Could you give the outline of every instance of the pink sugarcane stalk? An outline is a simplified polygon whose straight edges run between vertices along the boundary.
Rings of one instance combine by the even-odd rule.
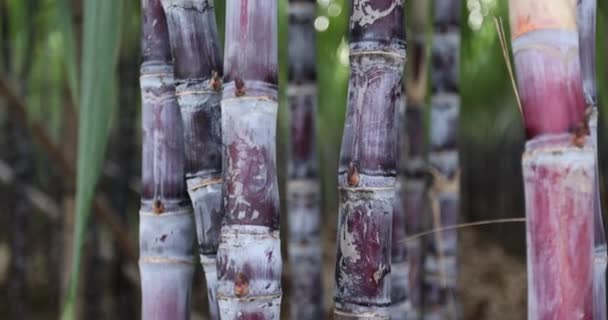
[[[225,76],[223,97],[221,103],[224,152],[224,197],[225,215],[218,252],[218,297],[221,319],[230,320],[279,319],[282,293],[281,288],[282,261],[279,236],[279,197],[276,170],[276,139],[278,64],[277,39],[277,0],[229,0],[226,4],[226,41],[224,66]]]
[[[199,253],[206,280],[211,319],[220,319],[216,297],[217,285],[216,258],[223,215],[222,190],[221,112],[220,105],[222,88],[221,79],[223,72],[213,0],[161,0],[167,16],[171,45],[175,68],[176,93],[182,116],[184,131],[186,178],[189,195],[193,205]]]
[[[434,34],[432,47],[431,72],[432,96],[431,94],[429,168],[433,177],[430,193],[431,222],[434,228],[457,224],[459,219],[460,181],[460,171],[458,149],[458,127],[460,107],[459,85],[460,17],[461,2],[457,0],[435,0],[434,9]],[[427,250],[425,258],[425,274],[424,319],[458,319],[462,318],[458,298],[458,234],[456,229],[446,231],[439,231],[428,237]]]
[[[290,133],[287,196],[289,236],[288,248],[291,272],[290,320],[322,319],[323,314],[321,272],[322,260],[321,242],[320,187],[315,138],[315,124],[317,100],[315,38],[314,22],[316,0],[289,0],[289,84],[287,90],[290,110]]]
[[[593,319],[592,276],[592,237],[593,189],[595,166],[595,156],[590,141],[583,146],[573,145],[571,133],[545,135],[528,141],[523,158],[524,182],[526,195],[528,255],[528,270],[529,302],[528,319]]]
[[[534,320],[555,319],[593,319],[593,274],[594,212],[596,196],[596,158],[593,139],[589,135],[586,119],[579,55],[579,41],[576,22],[576,0],[510,0],[510,16],[513,51],[527,140],[523,163],[527,224],[528,285],[528,319]]]
[[[351,3],[350,34],[350,50],[351,76],[349,84],[349,95],[338,178],[340,198],[337,249],[335,306],[334,315],[336,320],[359,319],[389,319],[392,228],[392,221],[396,183],[396,159],[397,155],[395,117],[401,103],[402,79],[406,53],[403,0],[356,0]]]
[[[182,121],[175,93],[169,41],[165,16],[160,0],[142,0],[142,16],[143,28],[142,37],[143,63],[141,67],[142,112],[143,128],[142,184],[140,218],[140,265],[142,292],[142,319],[151,320],[174,320],[189,319],[190,315],[191,285],[194,267],[193,263],[194,259],[192,247],[194,236],[191,206],[187,196],[184,178],[184,149]]]
[[[583,83],[583,91],[587,108],[588,124],[596,156],[596,161],[594,215],[594,314],[594,320],[607,320],[606,291],[606,272],[608,257],[601,203],[599,173],[597,154],[598,143],[597,136],[598,112],[597,101],[597,90],[595,66],[595,56],[596,18],[597,4],[596,0],[578,0],[578,14],[577,18],[579,34],[579,41],[581,65],[581,75]]]

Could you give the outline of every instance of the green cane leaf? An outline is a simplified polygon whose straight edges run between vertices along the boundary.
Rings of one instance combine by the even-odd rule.
[[[67,80],[71,95],[72,95],[73,101],[79,101],[78,62],[74,26],[72,22],[73,13],[68,0],[57,0],[57,4],[55,7],[55,16],[57,20],[57,26],[61,36],[61,41],[64,47],[64,58],[63,63],[66,70]]]
[[[122,20],[123,0],[84,0],[84,26],[82,44],[81,84],[79,116],[76,205],[75,227],[73,249],[72,267],[68,292],[62,314],[62,320],[70,320],[75,318],[75,302],[80,272],[82,250],[96,186],[99,179],[108,137],[109,123],[113,111],[115,70],[117,62],[120,39],[120,25]]]

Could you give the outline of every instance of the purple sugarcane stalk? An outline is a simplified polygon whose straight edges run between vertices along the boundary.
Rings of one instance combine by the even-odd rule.
[[[406,53],[403,0],[356,0],[351,3],[350,34],[350,53],[351,71],[348,102],[338,178],[340,200],[337,250],[335,308],[334,315],[336,320],[359,319],[389,319],[392,225],[396,184],[396,160],[397,154],[395,118],[401,103],[402,79]]]
[[[409,36],[410,51],[408,55],[408,62],[412,67],[408,69],[406,85],[407,103],[403,103],[399,109],[398,114],[397,192],[395,196],[395,206],[393,216],[391,278],[391,319],[396,320],[418,319],[421,313],[422,265],[422,238],[407,241],[407,235],[421,232],[423,216],[425,208],[427,183],[425,164],[424,119],[424,112],[426,80],[426,59],[424,47],[424,34],[414,26],[414,32],[421,32]],[[413,5],[429,5],[422,2],[418,2]],[[419,12],[416,7],[412,7],[412,12]]]
[[[313,25],[315,17],[315,0],[290,0],[289,13],[289,84],[287,89],[290,111],[290,134],[287,194],[289,237],[288,248],[291,272],[290,320],[322,319],[323,315],[321,274],[322,259],[321,242],[320,187],[315,138],[315,125],[317,98],[315,40],[315,30]]]
[[[418,265],[420,253],[419,242],[414,241],[410,243],[406,243],[408,232],[412,232],[415,222],[421,212],[416,206],[420,204],[417,200],[424,200],[424,181],[420,186],[416,177],[409,177],[407,169],[412,163],[407,151],[411,141],[409,122],[407,120],[406,104],[404,100],[399,107],[397,119],[398,142],[397,165],[397,191],[395,198],[392,226],[391,271],[391,301],[390,314],[392,320],[400,320],[417,319],[419,313],[412,303],[412,288],[419,283],[417,275],[419,271]],[[416,199],[415,194],[421,194],[421,199]]]
[[[594,221],[596,194],[596,155],[585,117],[585,102],[581,77],[575,3],[568,1],[539,0],[531,2],[527,0],[510,0],[510,16],[513,51],[527,140],[523,163],[527,224],[528,285],[528,320],[565,319],[593,319],[594,299],[593,266]]]
[[[186,192],[184,177],[184,151],[182,122],[175,92],[169,40],[165,16],[160,0],[142,0],[142,16],[143,28],[142,37],[143,63],[141,67],[142,112],[143,128],[142,182],[140,220],[140,265],[142,292],[142,319],[151,320],[189,319],[190,315],[191,285],[194,267],[193,263],[194,259],[192,247],[194,232],[191,207]]]
[[[224,69],[224,90],[221,104],[222,114],[224,186],[224,197],[225,215],[218,252],[218,297],[221,319],[227,320],[279,319],[282,294],[281,285],[282,261],[279,236],[279,197],[276,170],[276,140],[278,64],[277,39],[277,0],[231,0],[226,2],[226,39]]]
[[[601,203],[599,174],[599,170],[597,157],[598,153],[597,127],[598,121],[597,90],[595,66],[595,54],[596,20],[597,4],[596,0],[578,0],[578,14],[577,18],[579,33],[579,41],[581,65],[581,74],[583,85],[583,92],[587,108],[588,124],[596,156],[596,168],[594,214],[594,319],[599,320],[607,320],[606,291],[606,270],[608,262],[608,254],[606,242]]]
[[[428,71],[428,62],[425,35],[428,23],[428,12],[431,2],[421,1],[412,2],[409,22],[413,33],[409,35],[407,79],[405,84],[407,100],[403,122],[405,127],[399,128],[400,146],[399,156],[397,165],[399,189],[397,196],[398,203],[394,215],[399,216],[398,209],[402,210],[405,217],[405,233],[395,239],[397,225],[393,225],[393,245],[405,246],[407,253],[408,290],[411,309],[409,313],[402,315],[397,311],[392,314],[394,320],[403,317],[407,319],[419,319],[422,312],[422,292],[424,261],[423,238],[417,238],[405,242],[405,235],[421,232],[425,213],[427,209],[427,173],[424,116],[424,108],[426,104]],[[400,290],[393,282],[393,292]],[[393,265],[396,265],[396,257],[393,255]],[[395,267],[393,273],[399,272]],[[393,304],[397,297],[393,296]]]
[[[408,249],[405,242],[407,237],[406,223],[407,219],[404,200],[404,194],[406,181],[401,165],[405,160],[405,149],[406,147],[404,131],[406,123],[406,104],[404,96],[397,106],[397,122],[396,127],[397,133],[397,181],[392,221],[391,266],[390,281],[391,285],[390,302],[390,319],[395,320],[404,320],[409,319],[413,316],[412,312],[410,299],[409,280]]]
[[[405,128],[406,132],[404,136],[407,140],[407,160],[398,162],[399,175],[399,203],[405,217],[405,234],[393,241],[393,245],[405,246],[407,251],[406,261],[407,265],[408,289],[411,308],[411,316],[406,319],[418,319],[422,311],[422,295],[424,254],[422,237],[405,242],[406,234],[415,234],[421,232],[427,201],[427,186],[424,138],[424,108],[409,98],[405,113]],[[403,136],[403,130],[399,131]]]
[[[431,78],[432,89],[430,117],[430,137],[429,168],[433,177],[430,193],[431,220],[434,228],[457,224],[459,215],[460,186],[460,173],[458,149],[458,127],[460,107],[459,84],[460,19],[461,5],[460,0],[435,0],[434,11],[434,34],[432,47]],[[458,276],[458,234],[456,229],[447,231],[439,231],[428,237],[425,261],[425,274],[424,319],[461,319],[461,314],[458,298],[457,280]]]
[[[216,297],[217,285],[216,258],[223,215],[222,188],[221,110],[220,105],[222,88],[221,79],[223,72],[213,0],[161,0],[167,16],[172,52],[174,58],[175,70],[176,93],[182,116],[184,131],[186,178],[189,195],[193,205],[200,258],[206,278],[211,319],[220,319]]]

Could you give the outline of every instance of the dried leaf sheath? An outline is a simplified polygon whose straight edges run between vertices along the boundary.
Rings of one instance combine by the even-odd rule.
[[[525,126],[528,140],[523,160],[523,168],[526,204],[528,269],[528,319],[593,319],[593,223],[595,192],[596,157],[593,150],[593,142],[586,129],[584,114],[584,101],[580,70],[578,36],[576,28],[576,2],[571,0],[552,1],[546,0],[531,2],[520,0],[511,0],[510,13],[514,55],[518,87],[521,95]]]
[[[436,0],[434,8],[434,30],[431,66],[431,85],[430,137],[429,166],[433,180],[429,193],[432,224],[434,228],[458,224],[460,193],[460,171],[458,149],[458,127],[460,107],[459,85],[460,37],[460,15],[461,1]],[[456,229],[446,231],[439,231],[428,237],[425,261],[425,276],[424,319],[461,319],[461,314],[458,298],[457,280],[458,276],[458,234]]]
[[[350,26],[350,46],[351,76],[349,84],[349,95],[338,178],[340,200],[336,272],[335,319],[388,319],[390,302],[391,230],[396,180],[396,138],[395,117],[401,101],[401,87],[406,48],[403,20],[403,1],[379,0],[370,1],[358,0],[352,2]]]
[[[193,205],[200,258],[206,278],[211,319],[219,319],[216,297],[217,286],[216,257],[223,214],[222,202],[221,151],[221,108],[220,110],[222,65],[214,9],[213,0],[161,0],[167,15],[172,52],[174,58],[177,96],[184,126],[186,177],[189,195]]]
[[[142,42],[143,52],[143,61],[140,80],[143,105],[142,117],[143,123],[142,189],[140,217],[140,267],[142,287],[142,318],[148,320],[189,319],[190,309],[191,284],[193,273],[193,258],[192,245],[194,233],[192,219],[192,211],[186,194],[184,178],[184,158],[182,121],[176,99],[167,29],[164,13],[159,0],[144,0],[142,4],[143,22]]]
[[[222,101],[222,123],[224,154],[224,193],[225,215],[218,252],[218,300],[222,319],[279,319],[281,299],[281,274],[282,264],[279,235],[279,208],[278,185],[276,173],[276,123],[278,107],[277,98],[277,0],[233,0],[226,3],[226,43],[224,67],[225,73],[225,83]]]
[[[315,30],[313,24],[315,17],[315,0],[291,0],[289,10],[289,83],[287,91],[290,109],[290,133],[287,193],[289,240],[288,249],[291,269],[292,293],[290,300],[290,319],[294,320],[319,319],[323,318],[321,283],[321,211],[320,204],[321,200],[315,139],[315,126],[317,95],[315,58]]]

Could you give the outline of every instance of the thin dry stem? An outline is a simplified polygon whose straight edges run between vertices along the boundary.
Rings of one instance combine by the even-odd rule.
[[[523,120],[523,109],[518,89],[516,84],[513,70],[510,57],[508,51],[504,29],[504,25],[501,17],[494,16],[493,18],[498,35],[501,46],[502,51],[509,74],[513,90],[516,97],[517,102],[520,115]]]
[[[521,218],[510,218],[500,219],[484,220],[467,223],[458,224],[454,225],[448,225],[418,233],[409,236],[403,241],[406,243],[423,237],[437,232],[459,229],[481,226],[492,225],[496,224],[517,223],[525,223],[527,219],[523,217]]]

